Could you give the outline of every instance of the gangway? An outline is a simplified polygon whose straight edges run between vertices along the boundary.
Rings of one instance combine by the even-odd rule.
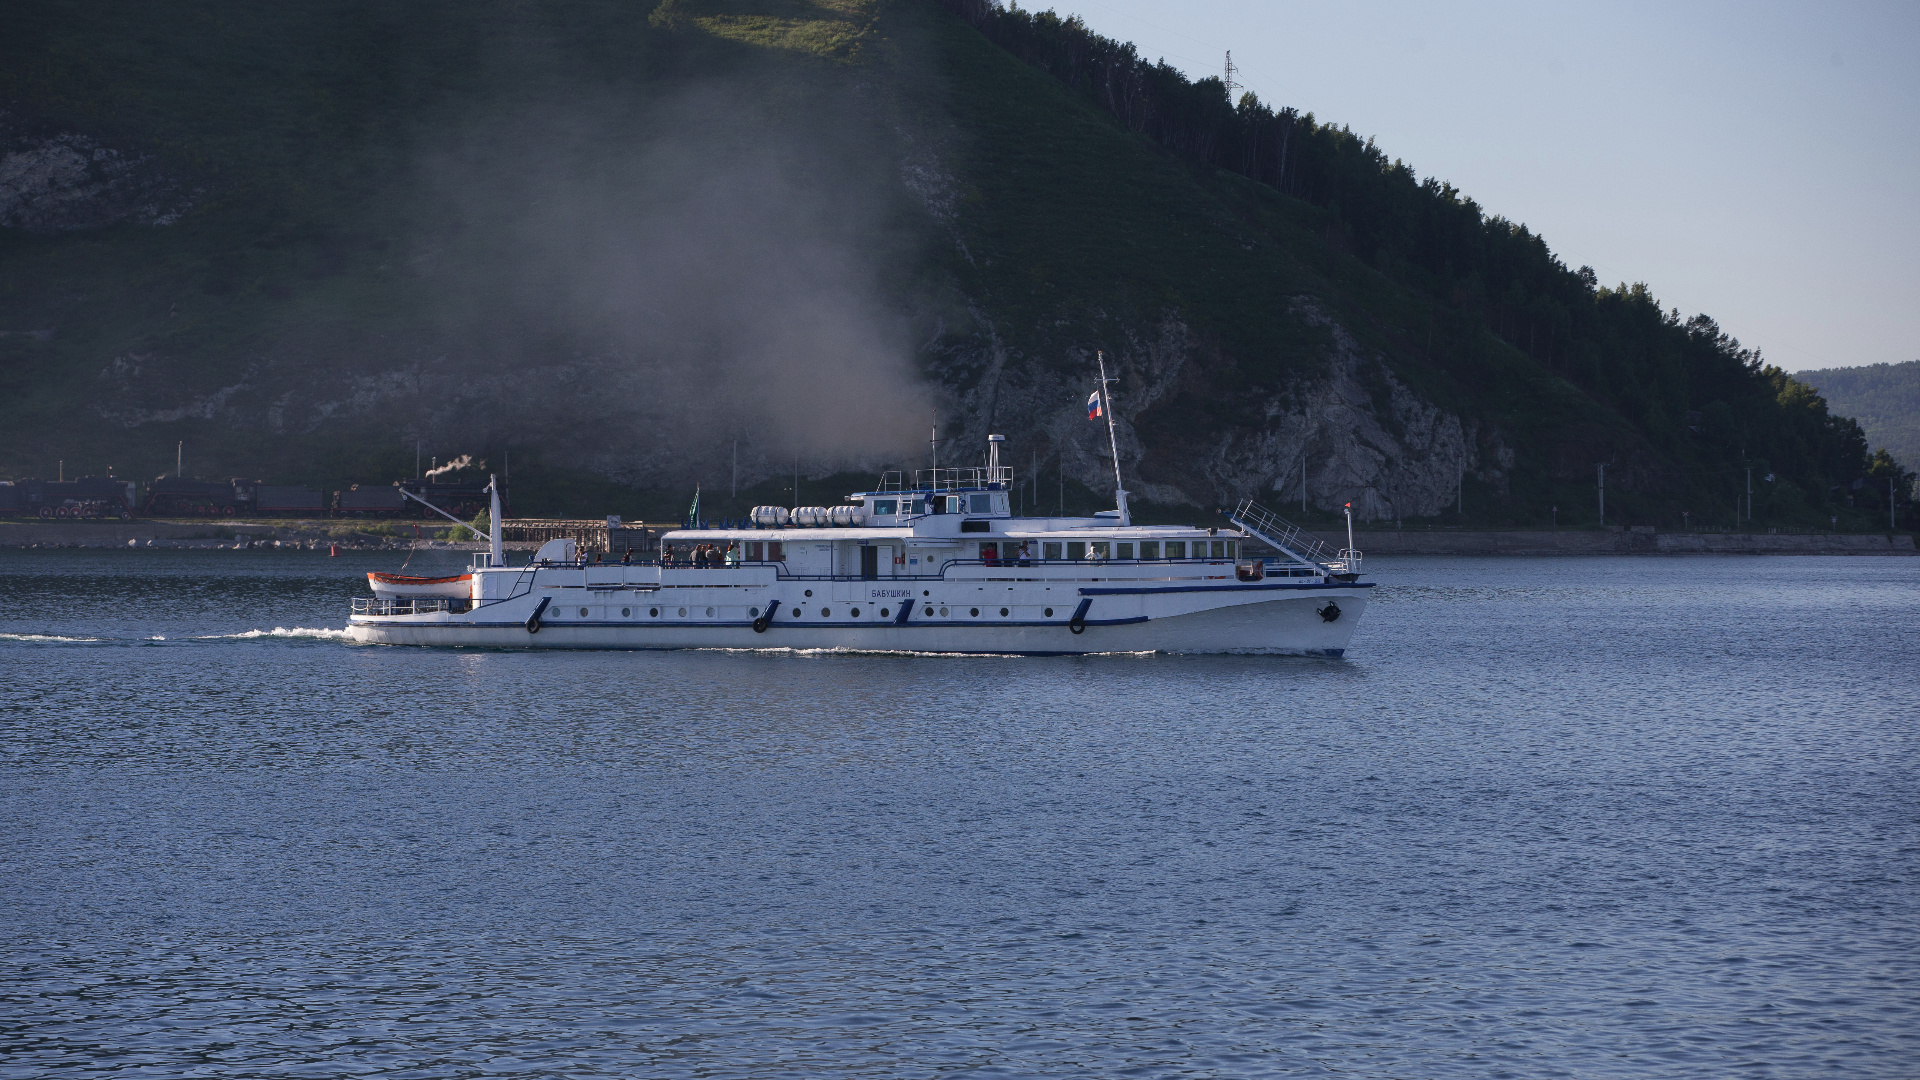
[[[1350,547],[1337,553],[1332,552],[1324,542],[1251,499],[1240,502],[1229,518],[1233,523],[1270,546],[1302,562],[1316,566],[1324,573],[1331,575],[1358,574],[1361,555]]]

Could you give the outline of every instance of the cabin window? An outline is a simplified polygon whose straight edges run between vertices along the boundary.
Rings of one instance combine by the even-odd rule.
[[[979,549],[979,558],[984,562],[993,563],[999,559],[997,542],[983,542],[978,545]]]
[[[1156,541],[1147,541],[1140,544],[1141,559],[1157,559],[1160,557],[1159,552],[1160,544]]]
[[[1085,542],[1068,542],[1066,546],[1067,550],[1066,556],[1068,560],[1084,560],[1086,556],[1086,550],[1087,546]]]
[[[1134,544],[1127,542],[1121,542],[1116,545],[1117,550],[1116,554],[1116,558],[1123,560],[1130,560],[1134,557],[1133,552]]]
[[[969,506],[968,513],[977,514],[993,514],[993,497],[986,493],[977,493],[968,496]]]
[[[1236,541],[1226,541],[1226,557],[1231,558],[1238,558],[1238,546]]]
[[[1045,542],[1043,545],[1043,558],[1047,560],[1057,560],[1061,558],[1062,546],[1059,542]]]
[[[755,562],[763,561],[765,545],[761,542],[749,542],[746,544],[747,560]]]
[[[1185,543],[1180,541],[1166,541],[1165,546],[1166,558],[1171,559],[1182,559],[1186,557],[1185,548]]]
[[[872,514],[879,516],[889,516],[897,514],[898,500],[884,499],[884,500],[874,500]]]
[[[784,544],[781,542],[767,542],[767,552],[766,557],[767,561],[778,562],[783,561],[785,557],[784,550]]]
[[[1099,560],[1107,560],[1110,556],[1110,543],[1106,541],[1100,541],[1091,543],[1092,554],[1092,558]]]

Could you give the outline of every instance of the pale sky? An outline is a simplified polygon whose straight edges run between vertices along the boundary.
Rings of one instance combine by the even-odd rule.
[[[1920,359],[1920,3],[1608,3],[1308,3],[1247,0],[1060,0],[1056,9],[1197,77],[1219,74],[1231,48],[1241,83],[1270,105],[1291,105],[1369,137],[1424,176],[1449,180],[1489,211],[1531,226],[1570,267],[1593,265],[1602,284],[1645,281],[1665,306],[1713,316],[1725,330],[1788,371]]]

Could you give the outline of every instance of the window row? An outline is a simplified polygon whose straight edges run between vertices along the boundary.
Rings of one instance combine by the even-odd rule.
[[[977,556],[984,561],[1023,560],[1039,559],[1047,561],[1118,560],[1200,559],[1211,558],[1231,559],[1239,557],[1236,540],[1156,541],[1132,542],[1098,540],[1094,541],[1030,542],[1016,544],[1009,542],[980,542]]]

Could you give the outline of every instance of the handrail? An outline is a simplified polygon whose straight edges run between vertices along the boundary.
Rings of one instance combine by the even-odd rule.
[[[1336,560],[1323,541],[1250,498],[1239,503],[1228,520],[1269,545],[1300,561],[1310,563],[1329,573],[1333,572],[1330,564]]]

